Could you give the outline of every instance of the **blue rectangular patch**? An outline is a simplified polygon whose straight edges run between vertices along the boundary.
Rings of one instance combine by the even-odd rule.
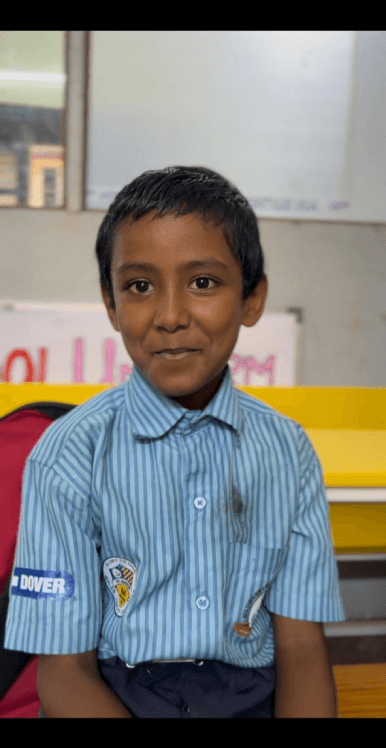
[[[70,573],[63,571],[39,570],[19,567],[15,567],[10,590],[11,594],[23,596],[38,599],[51,599],[63,601],[71,597],[74,593],[74,579]]]

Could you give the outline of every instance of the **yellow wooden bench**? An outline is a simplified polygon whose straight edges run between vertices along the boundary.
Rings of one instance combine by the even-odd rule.
[[[386,662],[351,665],[333,665],[333,671],[337,694],[338,718],[386,718]]]
[[[330,509],[331,526],[336,555],[355,554],[386,553],[386,388],[324,387],[243,387],[238,388],[263,401],[302,424],[310,438],[321,461]],[[0,383],[0,417],[8,412],[29,402],[50,401],[80,404],[113,385],[89,384],[54,384],[36,383],[16,384]]]

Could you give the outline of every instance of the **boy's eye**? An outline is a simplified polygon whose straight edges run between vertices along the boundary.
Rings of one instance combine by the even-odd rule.
[[[137,280],[131,282],[125,286],[125,290],[129,289],[133,286],[138,286],[139,284],[147,286],[151,285],[148,281],[142,280]],[[210,281],[217,285],[218,285],[218,281],[208,277],[200,277],[191,282],[195,283],[199,281]],[[204,290],[202,291],[211,290],[211,288],[210,287],[206,287],[202,288],[202,287],[197,290]],[[139,295],[144,295],[144,293],[140,292]]]

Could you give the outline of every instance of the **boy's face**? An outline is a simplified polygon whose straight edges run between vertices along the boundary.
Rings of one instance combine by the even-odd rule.
[[[263,312],[267,291],[266,276],[247,300],[242,301],[242,274],[220,229],[210,224],[205,224],[197,214],[176,217],[174,213],[153,219],[155,211],[134,222],[125,222],[118,235],[111,263],[111,274],[115,305],[113,309],[106,289],[101,289],[112,326],[121,333],[128,354],[147,380],[166,396],[174,399],[187,409],[203,409],[212,399],[221,383],[224,371],[236,344],[241,323],[247,327],[255,325]],[[161,355],[160,350],[182,348],[196,349],[181,358]],[[152,268],[129,268],[128,263],[150,264]],[[186,268],[187,263],[197,263],[196,267]],[[208,264],[216,261],[224,264],[220,266]]]

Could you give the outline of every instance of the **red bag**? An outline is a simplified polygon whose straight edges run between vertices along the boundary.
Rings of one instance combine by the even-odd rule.
[[[38,716],[40,702],[36,685],[37,655],[4,649],[5,624],[8,606],[8,598],[15,553],[21,506],[23,472],[28,455],[45,430],[53,421],[77,406],[63,403],[47,402],[39,402],[23,406],[0,418],[0,514],[1,518],[0,533],[0,710],[0,718],[34,718]]]

